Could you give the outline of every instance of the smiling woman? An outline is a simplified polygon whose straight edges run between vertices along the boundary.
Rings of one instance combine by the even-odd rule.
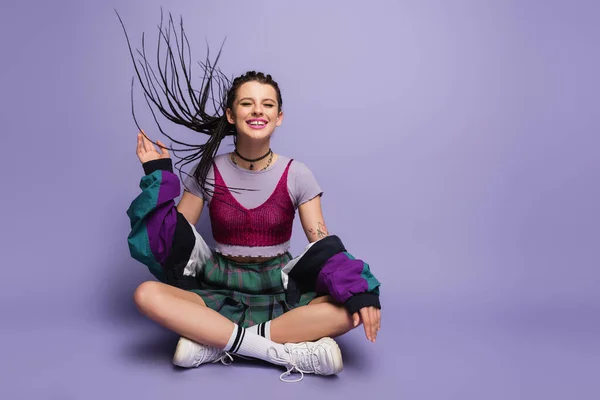
[[[277,157],[272,151],[269,145],[269,139],[277,126],[281,125],[283,118],[283,113],[281,109],[281,96],[278,86],[269,75],[256,81],[248,81],[237,88],[237,98],[230,108],[225,109],[228,122],[236,127],[236,148],[231,160],[238,165],[236,161],[236,155],[248,164],[248,170],[255,170],[255,164],[269,157],[266,165],[263,169],[268,168]],[[243,149],[244,155],[240,154],[240,149]],[[259,73],[259,77],[265,76]]]
[[[143,282],[133,296],[140,312],[161,325],[181,335],[173,360],[178,367],[195,367],[208,362],[233,360],[232,354],[259,359],[287,367],[281,379],[293,372],[330,375],[339,373],[343,367],[341,351],[332,337],[341,335],[362,323],[367,339],[374,343],[380,326],[379,284],[368,264],[348,253],[339,237],[328,234],[321,206],[322,191],[311,170],[301,161],[276,153],[271,149],[271,136],[283,121],[283,100],[279,86],[270,75],[250,70],[230,82],[209,60],[203,64],[205,75],[200,90],[195,89],[188,78],[192,75],[184,61],[187,40],[181,27],[181,39],[173,28],[172,18],[167,32],[161,32],[160,37],[167,42],[166,62],[160,63],[158,74],[152,70],[142,50],[139,70],[134,58],[135,69],[149,105],[171,121],[209,136],[205,144],[191,145],[170,139],[197,151],[180,162],[189,163],[199,159],[192,173],[183,180],[185,190],[178,204],[174,200],[181,192],[181,180],[174,173],[169,149],[158,139],[154,144],[140,127],[136,152],[145,173],[140,184],[142,191],[133,201],[127,212],[132,226],[128,239],[131,256],[148,266],[150,272],[160,281]],[[293,221],[297,210],[308,244],[304,252],[293,259],[289,252]],[[210,249],[195,228],[205,205],[209,212],[215,243]],[[227,135],[234,135],[234,152],[217,155],[220,143]],[[205,110],[209,98],[215,102],[213,83],[222,95],[213,116]],[[186,87],[177,86],[180,77],[185,77]],[[174,69],[160,70],[161,64]],[[171,46],[171,33],[177,46]],[[160,132],[169,137],[158,124]],[[182,72],[173,68],[182,66]]]

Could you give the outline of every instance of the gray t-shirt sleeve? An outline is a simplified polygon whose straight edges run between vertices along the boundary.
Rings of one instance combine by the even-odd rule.
[[[183,181],[183,189],[198,197],[199,197],[208,202],[210,201],[211,197],[197,182],[193,174],[198,166],[198,163],[189,171],[188,175],[182,173]],[[207,182],[212,183],[214,178],[214,170],[212,166],[211,166],[208,172],[207,177]]]
[[[289,183],[289,192],[295,207],[298,208],[299,206],[312,199],[323,194],[323,192],[314,175],[310,169],[302,162],[294,160],[290,166],[290,176],[291,180]]]

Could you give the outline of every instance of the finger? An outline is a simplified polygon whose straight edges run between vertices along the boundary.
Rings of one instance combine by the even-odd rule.
[[[159,148],[160,152],[164,159],[169,157],[169,153],[167,148],[161,141],[157,139],[157,141],[156,141],[159,146]]]
[[[379,309],[377,309],[378,326],[378,330],[382,329],[381,328],[381,310]]]
[[[153,144],[147,136],[143,133],[143,138],[144,148],[146,152],[156,151],[153,145]]]
[[[366,336],[368,340],[372,341],[371,330],[371,323],[369,315],[367,309],[364,308],[360,310],[360,311]]]
[[[353,315],[353,326],[356,327],[359,325],[360,319],[358,312],[355,312]]]
[[[141,154],[142,141],[141,140],[141,133],[139,133],[137,134],[136,145],[136,152],[138,155]]]
[[[369,331],[369,336],[372,342],[374,340],[374,336],[373,333],[374,333],[373,329],[374,321],[372,317],[371,311],[371,307],[367,307],[369,308],[365,308],[365,314],[369,317],[367,317],[369,321],[369,327],[368,325]]]
[[[138,133],[138,138],[142,146],[143,147],[145,143],[145,132],[142,130],[141,129]]]
[[[369,317],[370,325],[369,329],[371,338],[373,341],[375,338],[375,333],[374,329],[375,321],[372,310],[372,307],[370,307],[366,309],[366,313],[367,313]]]
[[[377,322],[376,310],[374,307],[370,307],[369,310],[369,314],[371,321],[372,325],[371,325],[373,341],[375,342],[377,336],[378,320]]]
[[[137,149],[137,154],[141,156],[145,155],[146,153],[145,146],[144,148],[143,136],[142,134],[138,134]]]
[[[156,152],[156,149],[152,141],[148,138],[147,137],[145,141],[146,147],[146,151],[149,152]]]

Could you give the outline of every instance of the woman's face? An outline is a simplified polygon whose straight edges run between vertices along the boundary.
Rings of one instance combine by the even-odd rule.
[[[253,81],[242,84],[238,89],[231,109],[226,110],[228,122],[235,125],[238,135],[242,135],[254,140],[269,138],[272,134],[276,127],[281,125],[283,117],[283,112],[279,110],[279,105],[277,101],[277,92],[273,86]]]

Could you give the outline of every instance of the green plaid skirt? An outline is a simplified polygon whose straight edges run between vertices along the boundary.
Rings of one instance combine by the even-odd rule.
[[[293,258],[288,252],[274,259],[261,263],[240,263],[232,261],[213,251],[213,256],[205,264],[199,277],[200,289],[190,290],[201,296],[207,306],[234,322],[243,327],[247,327],[271,320],[297,307],[306,305],[318,295],[313,292],[303,294],[298,303],[292,306],[287,303],[281,276],[281,269]]]

